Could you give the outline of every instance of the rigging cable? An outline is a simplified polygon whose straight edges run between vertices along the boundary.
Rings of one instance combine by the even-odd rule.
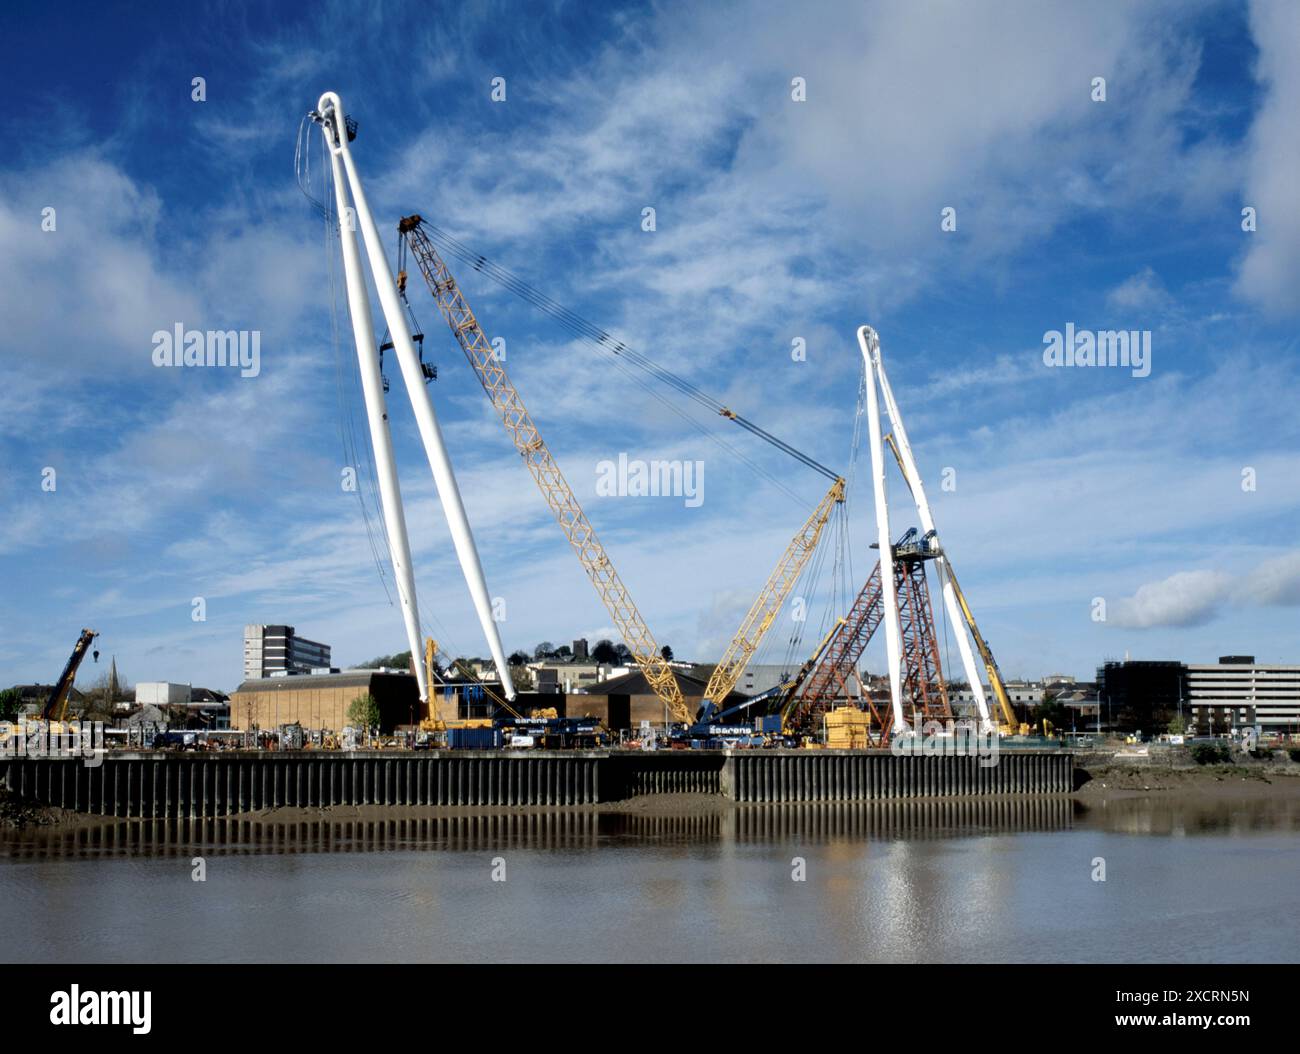
[[[587,342],[629,362],[716,414],[726,417],[783,452],[832,480],[839,478],[837,473],[745,417],[736,413],[689,381],[662,366],[589,320],[560,304],[510,271],[470,248],[435,224],[425,220],[420,224],[435,244],[545,313]]]

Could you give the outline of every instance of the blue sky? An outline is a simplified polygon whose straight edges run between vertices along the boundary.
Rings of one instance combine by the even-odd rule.
[[[82,626],[93,626],[129,681],[171,679],[231,690],[239,681],[242,624],[287,621],[349,663],[406,647],[400,617],[376,568],[356,496],[340,490],[342,420],[364,432],[353,348],[331,335],[330,246],[293,173],[298,124],[324,89],[337,90],[362,127],[353,150],[383,231],[415,210],[826,464],[849,470],[860,365],[854,329],[874,325],[954,564],[1006,675],[1090,674],[1107,657],[1300,660],[1296,317],[1300,307],[1300,7],[1283,3],[655,5],[524,4],[99,6],[17,3],[1,14],[6,155],[0,161],[0,683],[53,679]],[[471,272],[459,276],[489,335],[507,339],[507,366],[656,636],[683,657],[715,660],[788,539],[825,491],[820,476],[696,410],[693,427],[551,321]],[[441,375],[432,387],[493,594],[504,599],[506,649],[612,634],[609,621],[423,288],[411,297]],[[424,620],[450,653],[485,654],[396,371],[390,401]],[[153,367],[151,334],[176,325],[261,331],[261,374]],[[706,501],[596,496],[597,465],[619,455],[704,461]],[[1152,372],[1045,367],[1043,334],[1066,327],[1152,331]],[[870,571],[871,498],[861,471],[849,504],[846,580]],[[782,662],[792,628],[787,611],[760,658]],[[891,479],[897,533],[912,523],[898,477]],[[812,626],[845,587],[809,596]],[[492,78],[506,78],[506,102],[491,101]],[[940,230],[943,208],[956,208],[957,230]],[[806,340],[808,361],[791,361],[794,338]],[[656,208],[656,231],[640,229],[644,207]],[[806,102],[791,99],[793,77],[806,79]],[[1256,209],[1258,230],[1242,231],[1244,207]]]

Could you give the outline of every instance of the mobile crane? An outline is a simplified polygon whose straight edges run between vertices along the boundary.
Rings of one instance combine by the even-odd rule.
[[[678,682],[532,418],[461,289],[435,245],[421,215],[404,216],[398,227],[401,243],[397,291],[404,296],[406,287],[405,255],[409,250],[451,331],[571,545],[652,690],[663,700],[674,722],[694,726],[698,717],[687,705]],[[832,479],[831,488],[790,543],[711,676],[698,720],[706,723],[747,666],[814,550],[833,508],[844,501],[845,480],[723,407],[718,413],[741,424]],[[525,298],[536,304],[544,297],[531,290]]]
[[[58,680],[52,688],[40,715],[41,721],[60,724],[65,721],[68,701],[78,669],[97,636],[97,632],[90,629],[83,629]],[[92,654],[94,661],[98,661],[99,652],[95,649]]]

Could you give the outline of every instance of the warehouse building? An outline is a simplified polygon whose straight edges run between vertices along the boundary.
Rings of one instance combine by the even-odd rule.
[[[230,727],[247,730],[254,726],[265,731],[294,722],[305,728],[339,731],[350,724],[346,713],[355,698],[369,694],[375,698],[381,713],[381,729],[388,731],[398,726],[417,722],[422,715],[416,678],[410,674],[367,670],[348,670],[343,672],[246,679],[230,697]]]
[[[586,693],[572,694],[567,697],[568,717],[595,717],[611,730],[631,730],[639,727],[642,721],[648,721],[656,727],[672,721],[664,703],[652,689],[640,670],[601,682]],[[694,714],[701,708],[707,681],[673,669],[688,709]],[[734,691],[728,695],[723,708],[745,701],[749,696]]]

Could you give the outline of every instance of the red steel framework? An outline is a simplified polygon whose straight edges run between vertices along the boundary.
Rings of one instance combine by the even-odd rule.
[[[925,720],[948,720],[952,715],[943,678],[924,559],[900,559],[896,565],[904,674],[902,690],[904,704]]]
[[[924,559],[897,558],[894,564],[894,578],[898,599],[904,672],[903,695],[905,707],[925,720],[947,720],[951,715],[938,649]],[[793,710],[791,723],[794,728],[807,731],[814,729],[821,715],[848,697],[848,681],[857,674],[860,659],[884,615],[879,561],[811,674]],[[873,719],[869,736],[875,745],[887,743],[892,724],[892,712],[885,699],[877,700],[864,687],[863,700]]]

